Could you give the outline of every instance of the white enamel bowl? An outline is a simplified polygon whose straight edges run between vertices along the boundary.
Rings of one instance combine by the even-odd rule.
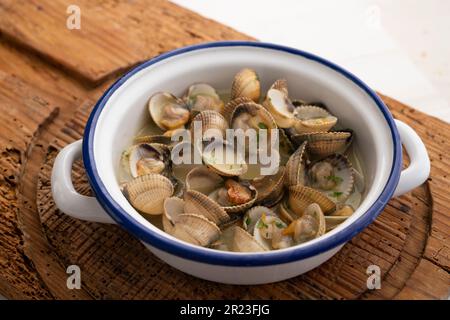
[[[151,252],[172,266],[194,276],[213,281],[234,284],[257,284],[274,282],[300,275],[320,265],[340,250],[345,243],[360,232],[377,217],[391,197],[402,194],[423,183],[429,175],[430,165],[426,150],[418,135],[407,125],[399,121],[394,121],[387,108],[371,89],[353,75],[328,61],[308,53],[285,47],[265,43],[243,42],[217,42],[187,47],[164,54],[142,64],[129,72],[108,89],[96,105],[86,126],[84,139],[70,144],[60,152],[55,162],[52,175],[52,190],[56,205],[68,215],[84,220],[118,224],[142,241]],[[309,101],[323,101],[338,118],[340,124],[354,130],[356,138],[353,143],[357,145],[364,165],[367,184],[363,201],[352,217],[336,228],[318,239],[286,249],[261,253],[241,253],[223,252],[191,245],[176,239],[155,227],[140,215],[128,202],[120,191],[117,176],[121,152],[131,143],[133,137],[149,120],[146,104],[151,94],[158,91],[167,91],[180,95],[193,82],[206,82],[217,88],[229,88],[235,73],[243,67],[249,67],[258,71],[264,90],[279,77],[286,78],[289,84],[290,95]],[[75,191],[71,179],[72,163],[82,155],[87,175],[96,197],[82,196]],[[402,142],[410,157],[410,166],[402,171]]]

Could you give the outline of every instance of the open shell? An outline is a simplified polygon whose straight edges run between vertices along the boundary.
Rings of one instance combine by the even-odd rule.
[[[297,107],[294,112],[295,116],[295,121],[294,125],[295,131],[299,133],[316,132],[325,132],[331,129],[337,122],[337,118],[331,115],[329,112],[322,108],[308,105],[308,106]]]
[[[239,252],[260,252],[267,251],[253,236],[243,229],[237,226],[233,226],[232,230],[234,234],[232,241],[231,247],[232,251]]]
[[[222,112],[224,107],[224,103],[219,96],[216,91],[211,85],[204,83],[198,83],[190,86],[188,90],[186,98],[190,107],[193,112],[201,112],[207,110],[213,110],[217,112]]]
[[[219,112],[211,110],[207,110],[199,113],[192,119],[191,126],[191,137],[195,137],[194,130],[199,130],[197,134],[201,134],[201,138],[209,139],[215,137],[221,138],[225,138],[226,130],[228,127],[228,122]],[[200,129],[200,124],[201,126],[201,132]]]
[[[158,215],[163,213],[163,204],[165,199],[172,196],[174,189],[171,181],[167,178],[159,174],[148,174],[135,178],[124,185],[123,190],[124,194],[134,208],[144,213],[152,215]]]
[[[325,218],[320,206],[316,203],[312,203],[306,207],[303,215],[299,218],[291,223],[284,231],[285,234],[292,234],[293,238],[296,243],[303,243],[310,240],[317,238],[324,234],[326,230],[326,225]]]
[[[202,247],[210,246],[214,242],[219,239],[220,233],[220,229],[213,223],[203,216],[195,214],[187,213],[189,214],[180,214],[177,218],[176,222],[171,230],[171,235],[179,239],[195,245],[204,246]]]
[[[285,91],[272,88],[267,93],[263,106],[270,112],[279,128],[288,128],[292,126],[296,121],[294,114],[294,107],[286,94],[287,90]]]
[[[259,78],[257,74],[254,70],[248,68],[244,68],[238,72],[235,76],[232,84],[231,93],[231,100],[240,97],[246,97],[256,102],[260,101],[259,100],[261,91]]]
[[[270,209],[264,206],[255,206],[247,211],[244,216],[243,219],[243,226],[245,230],[251,234],[253,234],[254,229],[263,214],[272,216],[276,216],[276,214]]]
[[[288,84],[286,79],[279,79],[275,81],[269,89],[274,89],[282,91],[287,97],[288,95]]]
[[[308,143],[308,151],[313,155],[319,157],[325,157],[337,153],[343,153],[350,144],[352,140],[352,132],[348,131],[334,132],[318,132],[302,134],[295,135],[291,136],[292,141],[296,144],[300,144],[307,140]]]
[[[285,167],[282,166],[278,168],[277,174],[271,175],[266,175],[257,177],[252,180],[251,184],[254,186],[258,193],[258,197],[256,203],[270,207],[273,206],[280,201],[283,196],[284,192],[284,182],[286,171]]]
[[[307,163],[306,147],[307,143],[305,142],[297,148],[297,150],[290,156],[288,161],[286,164],[286,170],[285,185],[288,187],[295,185],[304,185],[306,176],[306,161]]]
[[[133,145],[124,156],[126,156],[124,160],[128,166],[128,171],[133,178],[143,175],[153,173],[166,175],[170,174],[171,169],[170,156],[170,149],[166,145],[154,143],[140,143],[142,144]]]
[[[206,195],[194,190],[187,190],[184,194],[184,212],[192,212],[203,216],[218,225],[229,221],[230,217],[222,207],[217,203],[211,199]]]
[[[292,246],[293,242],[291,236],[282,234],[284,230],[287,226],[279,217],[270,215],[263,215],[258,220],[254,229],[253,230],[253,235],[256,241],[268,250],[286,248]]]
[[[311,188],[305,186],[299,185],[289,187],[289,191],[288,202],[289,208],[298,215],[302,215],[307,207],[312,203],[317,203],[325,214],[335,211],[336,207],[335,203],[329,198],[321,192]]]
[[[225,186],[225,181],[221,176],[205,167],[201,167],[196,167],[189,172],[186,177],[186,184],[187,190],[196,190],[206,195],[216,202],[228,213],[234,213],[241,212],[251,207],[255,202],[258,196],[258,194],[254,187],[244,181],[237,182],[243,186],[241,187],[247,188],[247,191],[251,193],[251,199],[245,203],[235,204],[229,201],[228,189]]]
[[[229,101],[225,106],[223,110],[222,114],[229,123],[231,116],[233,113],[236,107],[240,105],[240,104],[253,103],[254,103],[254,101],[247,97],[239,97]]]
[[[331,199],[336,202],[344,202],[349,196],[353,190],[354,186],[354,171],[350,162],[344,155],[338,154],[334,154],[311,164],[307,169],[308,175],[308,185],[313,188],[320,191],[325,194]]]
[[[209,149],[204,149],[202,155],[203,162],[212,170],[217,173],[224,176],[238,176],[243,174],[247,172],[248,168],[243,155],[242,155],[232,146],[225,141],[216,140],[213,142],[208,144]],[[216,154],[216,151],[222,149],[221,156],[223,157],[218,156],[221,154]]]
[[[184,101],[167,92],[158,92],[153,95],[149,100],[148,107],[151,117],[156,125],[160,128],[165,131],[174,129],[182,127],[189,121],[190,117],[190,113]]]
[[[174,225],[177,220],[178,216],[184,213],[184,201],[177,197],[170,197],[166,198],[163,204],[163,213],[162,218],[163,228],[165,232],[171,234]]]

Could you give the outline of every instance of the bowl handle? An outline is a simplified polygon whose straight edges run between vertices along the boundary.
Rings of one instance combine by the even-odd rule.
[[[55,160],[52,171],[51,181],[53,198],[57,207],[66,214],[75,218],[94,222],[107,223],[115,223],[112,219],[102,208],[95,197],[84,196],[78,193],[73,186],[71,175],[74,161],[81,158],[82,140],[78,140],[66,146],[60,151]]]
[[[430,171],[430,160],[427,151],[423,142],[416,132],[408,125],[401,121],[395,120],[400,136],[403,145],[410,158],[410,163],[408,167],[402,171],[398,185],[394,193],[394,196],[399,196],[406,193],[422,184],[429,177]]]

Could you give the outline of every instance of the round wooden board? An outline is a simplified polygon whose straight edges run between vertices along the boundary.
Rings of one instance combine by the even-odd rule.
[[[185,274],[167,265],[154,256],[136,239],[117,226],[85,222],[67,216],[55,207],[51,195],[50,179],[53,162],[60,148],[82,136],[83,128],[90,111],[92,102],[84,102],[69,122],[61,125],[57,137],[48,149],[44,162],[40,167],[38,178],[36,200],[43,231],[58,265],[63,269],[69,265],[75,264],[81,268],[82,288],[87,295],[96,298],[123,299],[316,299],[395,298],[403,289],[421,260],[429,234],[432,211],[432,201],[428,184],[423,185],[407,195],[391,200],[385,210],[369,227],[347,244],[338,254],[318,268],[298,277],[274,284],[254,286],[241,286],[223,285],[201,280]],[[368,277],[367,268],[371,265],[378,265],[381,269],[382,281],[380,290],[368,290],[366,282]],[[84,194],[91,194],[81,163],[74,165],[73,176],[76,189]],[[50,268],[42,276],[45,281],[54,281]]]

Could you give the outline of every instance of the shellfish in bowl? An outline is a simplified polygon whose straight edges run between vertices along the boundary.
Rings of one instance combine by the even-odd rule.
[[[182,98],[166,92],[157,92],[149,98],[148,109],[154,130],[145,130],[152,133],[138,136],[122,155],[122,167],[126,179],[122,183],[122,191],[133,207],[152,221],[158,219],[163,230],[174,237],[192,244],[219,250],[242,252],[259,252],[282,249],[301,244],[320,237],[351,217],[364,195],[364,172],[353,144],[354,134],[351,129],[342,129],[338,118],[332,114],[332,104],[325,108],[323,103],[309,103],[299,99],[291,99],[287,79],[279,78],[262,95],[260,79],[255,70],[244,68],[230,80],[230,97],[221,96],[221,91],[206,83],[195,83],[187,87],[186,93]],[[262,159],[259,154],[263,148],[277,155],[276,169],[264,173],[256,171],[271,163],[252,164],[253,158]],[[174,157],[183,148],[181,154],[197,161],[187,164]],[[268,141],[267,136],[277,132],[279,140]],[[189,139],[179,144],[176,138],[184,134]],[[288,83],[294,89],[296,83]],[[235,132],[245,133],[242,137]]]

